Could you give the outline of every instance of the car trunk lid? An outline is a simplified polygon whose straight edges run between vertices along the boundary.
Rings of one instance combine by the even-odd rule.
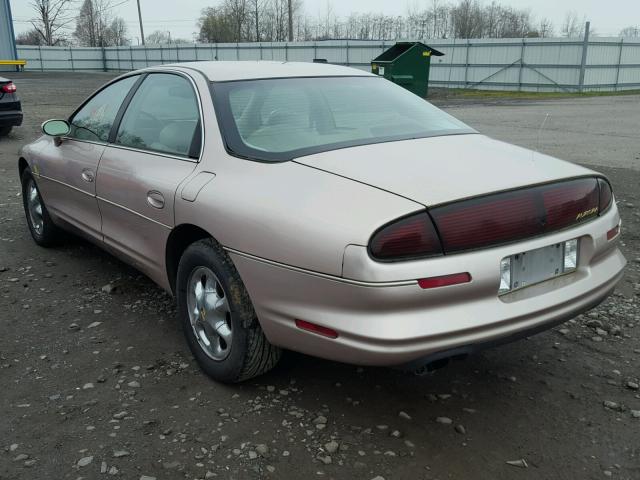
[[[456,200],[519,187],[586,175],[593,175],[592,171],[574,164],[477,134],[443,136],[373,144],[329,151],[298,158],[297,163],[345,177],[407,198],[427,206],[432,206]]]

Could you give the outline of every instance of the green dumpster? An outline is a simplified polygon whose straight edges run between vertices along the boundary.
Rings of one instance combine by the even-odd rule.
[[[398,42],[373,60],[371,66],[372,72],[398,84],[420,97],[425,98],[427,94],[431,56],[443,56],[445,54],[420,42]]]

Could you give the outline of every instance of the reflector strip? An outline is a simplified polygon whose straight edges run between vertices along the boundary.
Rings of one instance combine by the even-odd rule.
[[[607,239],[608,241],[613,239],[614,238],[618,235],[620,230],[620,226],[618,225],[612,229],[607,232]]]
[[[334,339],[338,337],[338,333],[334,330],[307,321],[296,319],[295,323],[298,328],[330,338]]]
[[[466,272],[462,273],[459,273],[441,276],[419,279],[418,283],[421,288],[426,289],[436,288],[458,284],[467,283],[471,281],[471,275]]]

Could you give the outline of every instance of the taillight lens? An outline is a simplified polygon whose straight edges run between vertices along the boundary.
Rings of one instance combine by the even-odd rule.
[[[0,88],[4,93],[15,93],[17,89],[14,83],[10,82],[11,83],[3,84]]]
[[[613,196],[611,186],[606,180],[602,179],[598,179],[599,191],[599,213],[601,214],[605,212],[609,207],[611,205]]]
[[[422,212],[404,218],[387,225],[378,230],[370,240],[370,253],[375,259],[389,261],[439,255],[443,253],[439,238],[432,221],[426,212]]]
[[[550,233],[593,218],[599,211],[599,192],[598,181],[594,178],[583,178],[495,194],[454,203],[431,209],[430,213],[437,227],[445,254],[499,245],[539,235]]]

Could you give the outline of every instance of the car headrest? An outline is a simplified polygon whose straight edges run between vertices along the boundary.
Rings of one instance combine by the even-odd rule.
[[[189,151],[197,121],[182,121],[180,122],[173,122],[165,126],[159,133],[158,142],[163,145],[169,150],[173,152],[186,155]]]

